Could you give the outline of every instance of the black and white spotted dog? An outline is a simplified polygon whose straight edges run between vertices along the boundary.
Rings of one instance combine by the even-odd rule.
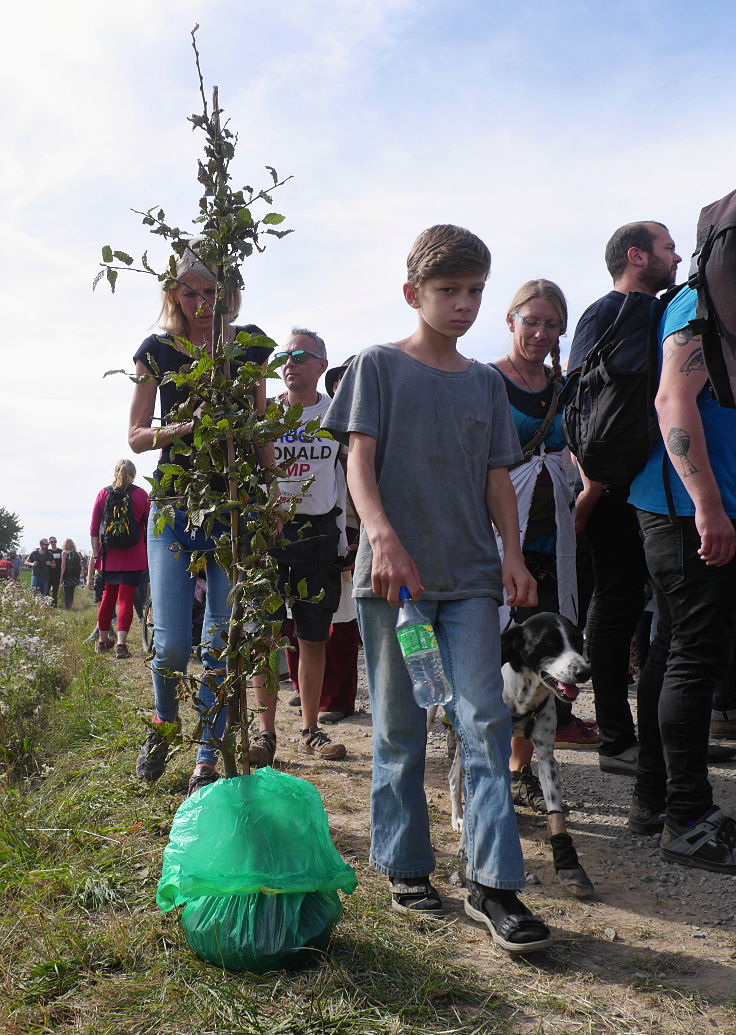
[[[532,740],[537,756],[539,778],[547,810],[547,822],[556,873],[562,885],[576,897],[584,898],[594,894],[595,889],[579,860],[565,823],[558,765],[554,753],[556,726],[555,696],[566,702],[574,701],[579,693],[577,684],[590,678],[590,668],[582,655],[583,645],[582,635],[570,621],[558,614],[543,612],[505,631],[501,636],[503,697],[512,714],[512,733]],[[462,783],[461,748],[458,740],[450,775],[453,830],[462,832]],[[459,850],[464,852],[464,835]]]

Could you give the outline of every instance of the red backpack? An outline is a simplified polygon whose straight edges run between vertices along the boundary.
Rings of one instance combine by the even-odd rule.
[[[723,406],[736,409],[736,190],[723,198],[703,208],[698,221],[696,247],[692,257],[688,285],[698,291],[696,316],[690,323],[691,331],[702,337],[704,361],[715,398]]]

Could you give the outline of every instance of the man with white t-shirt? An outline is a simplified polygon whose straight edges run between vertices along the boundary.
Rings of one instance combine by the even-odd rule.
[[[284,525],[283,536],[290,544],[273,551],[279,565],[279,582],[284,598],[288,597],[299,648],[298,682],[300,691],[303,726],[300,739],[300,750],[319,758],[336,761],[346,756],[345,746],[332,741],[317,724],[325,667],[325,650],[333,614],[339,605],[341,580],[338,516],[345,511],[345,480],[338,468],[340,443],[318,431],[308,433],[302,427],[323,418],[331,399],[317,391],[317,383],[328,366],[325,343],[318,335],[303,328],[294,328],[284,348],[275,352],[273,358],[286,360],[280,371],[287,389],[281,399],[289,405],[303,404],[303,426],[275,441],[275,463],[285,469],[285,477],[278,481],[283,499],[296,501],[295,515]],[[264,710],[259,714],[260,732],[250,751],[251,761],[257,765],[270,764],[275,753],[276,742],[274,729],[276,698],[256,689],[256,696]],[[306,585],[306,599],[301,599],[297,587],[302,580]]]

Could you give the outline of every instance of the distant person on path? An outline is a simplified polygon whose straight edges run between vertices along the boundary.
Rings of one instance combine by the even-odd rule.
[[[628,694],[631,641],[644,608],[647,571],[636,515],[628,502],[629,488],[608,486],[589,480],[581,470],[583,489],[576,500],[575,531],[585,530],[591,553],[595,587],[588,610],[586,631],[598,727],[602,743],[598,753],[601,770],[633,777],[636,772],[638,745]],[[615,231],[605,249],[605,262],[613,280],[613,290],[588,307],[577,324],[568,364],[568,374],[580,367],[595,344],[614,321],[628,292],[635,291],[654,296],[673,284],[681,258],[665,225],[652,221],[629,223]]]
[[[54,560],[55,564],[54,568],[50,569],[49,584],[49,588],[48,593],[52,601],[52,606],[56,607],[58,603],[58,594],[60,585],[61,573],[62,550],[58,547],[56,537],[49,535],[49,550]]]
[[[23,558],[16,551],[12,551],[9,555],[13,570],[12,578],[17,581],[19,578],[20,571],[23,566]]]
[[[148,562],[154,621],[155,656],[151,664],[154,696],[152,727],[141,747],[136,766],[138,778],[151,783],[159,779],[165,770],[169,741],[159,732],[162,723],[179,724],[178,678],[166,672],[186,672],[192,649],[192,610],[197,580],[188,570],[193,550],[207,553],[207,592],[203,631],[202,663],[207,677],[200,683],[199,694],[204,710],[214,706],[215,694],[210,682],[223,680],[218,647],[230,621],[230,579],[214,558],[214,539],[200,527],[188,528],[188,513],[173,500],[174,528],[167,525],[157,537],[152,527],[159,504],[152,504],[148,532]],[[187,399],[186,391],[169,382],[161,384],[164,375],[190,365],[190,355],[177,346],[177,337],[184,337],[195,346],[212,352],[213,310],[217,290],[214,277],[197,255],[198,240],[194,238],[177,263],[177,278],[164,288],[159,324],[163,331],[147,337],[135,354],[136,374],[145,379],[135,386],[128,429],[128,442],[135,453],[160,449],[162,465],[170,462],[171,441],[180,438],[189,445],[192,441],[193,422],[172,424],[171,411]],[[211,728],[205,719],[197,763],[189,783],[189,794],[219,778],[216,770],[217,752],[208,740]],[[268,358],[268,350],[257,346],[244,348],[240,361],[264,364]],[[273,454],[271,446],[256,450],[261,467],[271,466]],[[230,319],[235,319],[240,307],[240,291],[228,298]],[[265,411],[265,379],[256,390],[255,403],[260,413]],[[229,327],[232,340],[239,331],[264,334],[255,324]],[[227,714],[223,707],[213,730],[218,737],[223,733]],[[158,396],[160,400],[161,426],[153,424]],[[175,461],[184,466],[192,461],[179,453]],[[163,473],[158,467],[153,477],[159,481]],[[225,526],[217,525],[214,533],[221,534]],[[214,484],[225,489],[219,477]]]
[[[469,230],[442,224],[420,233],[408,257],[404,299],[417,312],[418,328],[406,339],[365,349],[350,365],[322,424],[348,446],[348,488],[363,525],[353,579],[372,706],[373,750],[370,863],[389,878],[393,909],[433,917],[443,912],[441,897],[429,880],[435,867],[425,795],[426,713],[417,703],[395,633],[400,589],[405,585],[436,634],[453,697],[445,706],[462,745],[466,777],[467,913],[487,926],[495,942],[510,953],[545,948],[551,943],[550,930],[525,907],[514,891],[524,885],[523,859],[509,785],[511,717],[503,701],[498,610],[505,588],[510,606],[534,606],[537,587],[522,558],[515,493],[507,469],[523,459],[500,373],[457,352],[457,341],[475,322],[490,267],[490,252]],[[506,556],[501,564],[490,522],[499,528]]]
[[[143,572],[147,569],[146,539],[145,532],[150,507],[148,494],[134,483],[136,468],[130,460],[119,460],[115,467],[112,484],[99,492],[94,503],[90,525],[91,544],[95,567],[104,576],[104,588],[98,612],[97,626],[100,633],[95,650],[101,654],[114,646],[116,659],[130,658],[127,640],[133,613],[133,598]],[[120,492],[123,498],[129,495],[132,512],[131,528],[139,530],[137,541],[126,547],[111,545],[111,531],[105,528],[105,518],[109,512],[108,501],[113,492]],[[116,640],[110,634],[112,619],[117,604],[118,610]]]
[[[50,576],[50,571],[55,567],[55,562],[49,550],[49,540],[44,538],[39,541],[39,547],[31,552],[25,560],[24,565],[32,569],[31,580],[31,589],[34,594],[44,597],[48,595]]]
[[[64,598],[64,606],[67,611],[72,609],[75,590],[79,584],[82,568],[82,559],[72,539],[66,539],[62,547],[61,566],[61,582],[63,586]]]
[[[0,581],[10,581],[13,577],[13,567],[12,562],[4,557],[4,554],[0,553]]]

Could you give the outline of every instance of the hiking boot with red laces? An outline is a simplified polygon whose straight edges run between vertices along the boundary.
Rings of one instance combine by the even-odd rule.
[[[578,750],[597,749],[602,743],[597,729],[588,725],[580,719],[574,716],[567,725],[557,730],[555,738],[555,748],[569,750],[569,749]]]
[[[347,755],[345,745],[340,743],[333,743],[318,725],[301,731],[300,740],[300,750],[305,753],[314,755],[327,760],[341,760]]]

